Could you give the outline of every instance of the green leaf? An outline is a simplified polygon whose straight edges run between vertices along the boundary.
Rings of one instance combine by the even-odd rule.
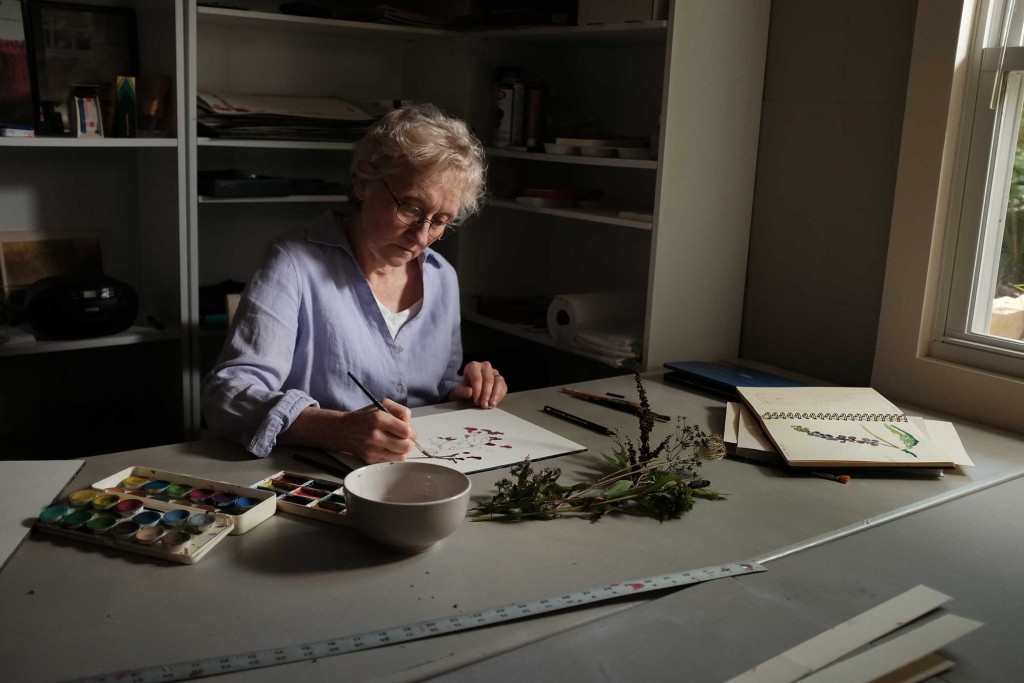
[[[630,489],[633,484],[627,479],[621,479],[616,481],[610,486],[604,489],[604,495],[607,497],[611,497],[616,496]]]
[[[920,442],[916,437],[901,429],[892,425],[885,423],[884,426],[892,433],[898,437],[907,448],[912,448]]]

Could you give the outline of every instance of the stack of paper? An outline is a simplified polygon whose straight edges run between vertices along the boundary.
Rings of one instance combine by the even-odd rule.
[[[337,98],[325,97],[287,97],[203,92],[198,95],[198,128],[201,135],[226,138],[304,140],[357,140],[364,134],[372,122],[389,111],[402,105],[399,100],[356,105]]]
[[[889,683],[909,683],[926,680],[953,667],[954,663],[938,654],[938,649],[980,627],[983,623],[950,614],[944,614],[915,628],[907,625],[937,609],[951,598],[922,584],[783,653],[732,679],[727,683],[870,683],[882,681]],[[884,643],[871,645],[891,633],[896,634]]]

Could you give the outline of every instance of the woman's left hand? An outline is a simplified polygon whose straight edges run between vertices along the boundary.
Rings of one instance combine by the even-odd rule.
[[[485,408],[496,407],[507,394],[507,386],[504,379],[496,369],[488,362],[482,362],[472,361],[465,366],[460,384],[454,387],[450,394],[450,398],[472,400],[478,407]]]

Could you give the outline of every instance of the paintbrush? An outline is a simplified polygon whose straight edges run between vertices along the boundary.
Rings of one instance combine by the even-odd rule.
[[[609,395],[599,395],[569,387],[562,387],[560,391],[575,398],[593,403],[638,416],[642,408],[641,404],[621,398],[614,397]],[[658,421],[667,422],[671,420],[670,416],[656,413],[652,411],[651,414],[652,418]]]
[[[822,472],[816,472],[812,471],[808,474],[821,478],[826,479],[840,483],[845,484],[851,480],[851,476],[846,474],[838,475]]]
[[[349,371],[348,375],[358,387],[362,391],[378,410],[386,413],[391,414],[383,404]],[[425,456],[432,458],[437,456],[426,449],[415,440],[413,442],[417,449]]]

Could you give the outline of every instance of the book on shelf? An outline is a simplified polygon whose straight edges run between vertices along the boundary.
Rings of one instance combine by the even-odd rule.
[[[788,465],[794,467],[900,467],[951,468],[961,464],[942,444],[930,438],[923,427],[870,387],[738,387],[738,393],[765,434]]]

